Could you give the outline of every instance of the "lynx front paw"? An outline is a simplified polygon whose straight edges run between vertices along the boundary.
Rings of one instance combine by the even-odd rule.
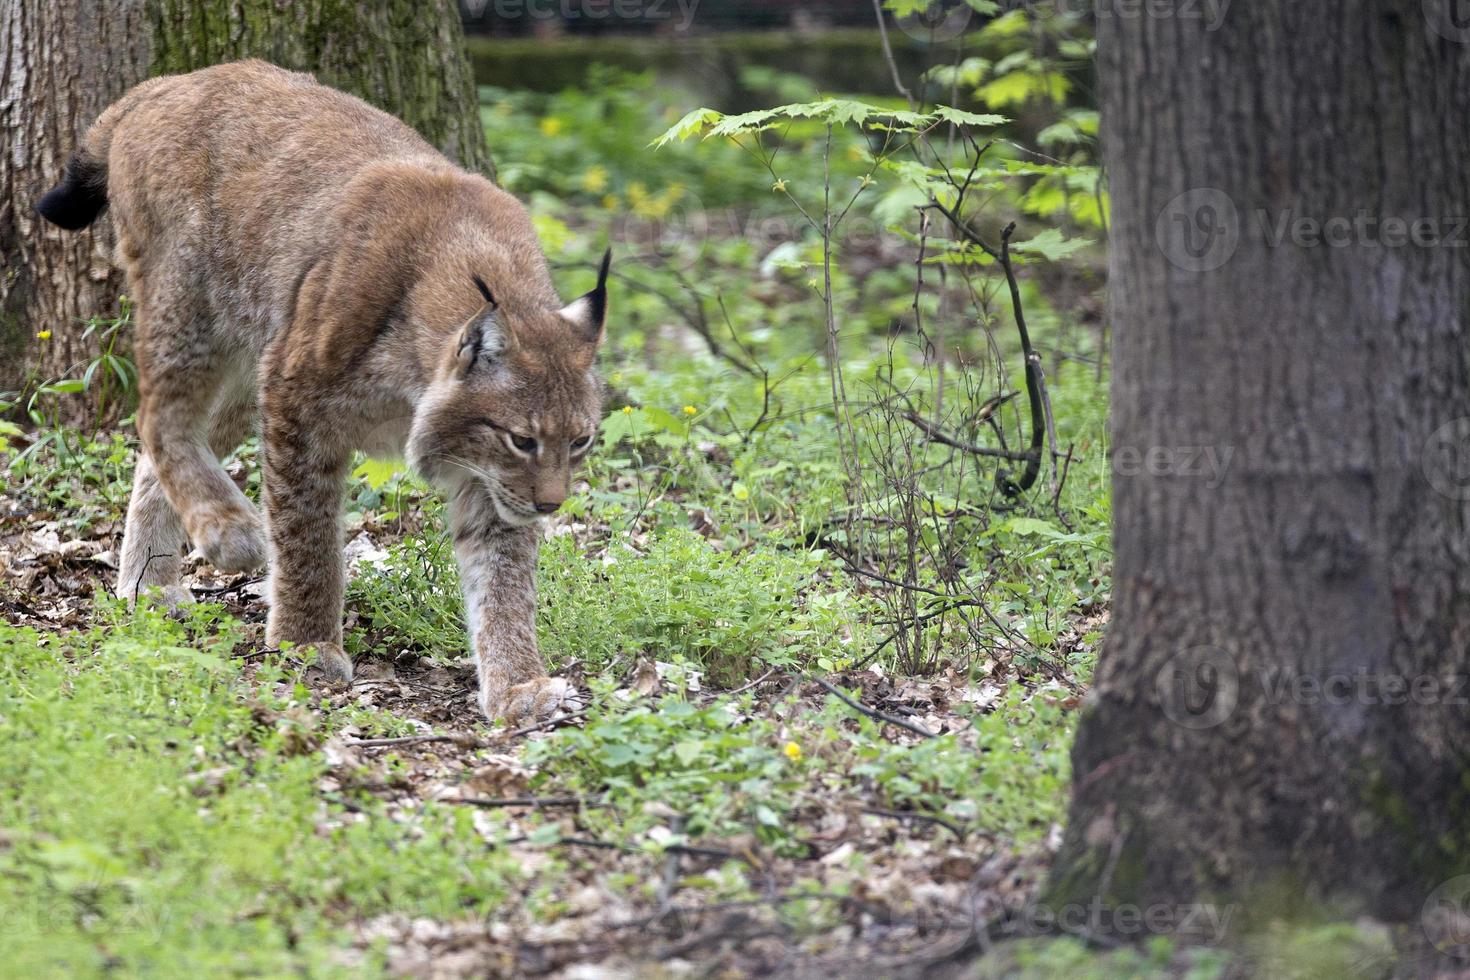
[[[208,561],[218,569],[229,572],[249,572],[264,566],[267,560],[267,546],[258,517],[252,512],[231,511],[216,511],[197,521],[191,522],[190,538]]]
[[[509,723],[532,723],[553,717],[556,713],[578,711],[584,705],[573,684],[561,678],[539,677],[510,687],[497,695],[481,690],[481,706],[487,718],[492,721],[503,719]]]

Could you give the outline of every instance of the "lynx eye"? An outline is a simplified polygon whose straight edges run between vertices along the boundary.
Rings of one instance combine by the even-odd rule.
[[[585,435],[575,440],[571,443],[570,447],[573,452],[580,452],[586,449],[590,444],[592,440],[592,435]]]
[[[502,425],[490,419],[485,419],[484,423],[492,429],[506,437],[517,451],[528,454],[532,454],[536,451],[538,444],[536,439],[532,437],[519,435]]]

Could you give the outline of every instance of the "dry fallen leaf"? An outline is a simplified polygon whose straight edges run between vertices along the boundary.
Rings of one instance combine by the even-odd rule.
[[[640,658],[629,686],[640,695],[651,696],[659,690],[660,684],[659,673],[656,666],[651,660]]]

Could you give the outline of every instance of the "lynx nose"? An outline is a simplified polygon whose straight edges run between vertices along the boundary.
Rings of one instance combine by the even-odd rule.
[[[538,512],[544,514],[550,514],[556,511],[562,502],[537,502],[535,508]]]

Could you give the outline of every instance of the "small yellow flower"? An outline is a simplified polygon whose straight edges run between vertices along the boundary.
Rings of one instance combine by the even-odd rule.
[[[793,761],[799,761],[802,757],[803,753],[800,745],[793,741],[787,743],[783,748],[783,754]]]
[[[36,338],[42,340],[49,340],[53,333],[49,330],[43,330],[36,333]]]
[[[608,174],[605,168],[600,165],[595,164],[582,174],[580,182],[583,189],[592,193],[602,192],[607,186]]]
[[[604,208],[608,210],[614,210],[619,206],[620,200],[616,194],[609,194],[604,196],[601,203]]]
[[[633,410],[633,407],[629,405],[625,405],[622,409],[623,414],[632,414]]]
[[[560,119],[553,116],[541,119],[539,126],[541,133],[548,137],[555,137],[564,130],[564,122]]]
[[[697,414],[697,408],[692,405],[685,405],[682,410],[684,414],[692,416]]]

